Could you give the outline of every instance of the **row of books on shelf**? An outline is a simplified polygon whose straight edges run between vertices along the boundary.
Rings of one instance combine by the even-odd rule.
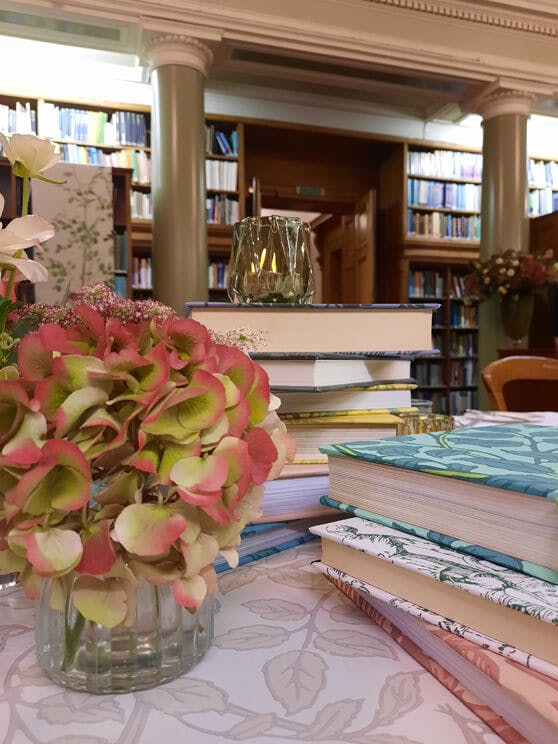
[[[421,213],[408,208],[407,230],[409,235],[426,236],[435,238],[468,239],[480,240],[481,220],[479,215],[458,215],[450,213],[434,212]]]
[[[478,332],[473,332],[469,333],[465,332],[458,332],[452,331],[450,335],[449,346],[449,352],[450,356],[474,356],[478,354]]]
[[[449,365],[449,384],[452,386],[458,385],[469,386],[477,385],[478,381],[478,364],[476,360],[470,359],[451,359]]]
[[[540,216],[558,210],[558,192],[551,189],[550,187],[545,187],[547,188],[531,190],[528,197],[528,207],[530,216]]]
[[[13,107],[6,104],[0,104],[0,132],[7,134],[17,133],[20,134],[35,134],[37,130],[37,120],[36,111],[32,109],[29,102],[24,103],[16,102]],[[0,153],[3,152],[0,145]]]
[[[479,716],[508,744],[555,742],[558,729],[558,564],[554,547],[558,533],[558,513],[553,502],[558,465],[555,457],[540,458],[540,452],[554,452],[558,443],[558,428],[510,424],[420,434],[401,438],[326,446],[329,473],[328,494],[319,500],[324,510],[310,532],[321,540],[321,560],[312,565],[405,648]],[[333,508],[338,514],[333,520],[323,521]]]
[[[469,211],[480,211],[481,205],[481,185],[469,183],[457,183],[433,181],[422,179],[409,178],[407,199],[409,206],[426,206],[436,208],[445,208]]]
[[[114,265],[115,271],[127,271],[128,267],[128,258],[127,254],[128,244],[127,233],[115,231],[113,234]]]
[[[478,305],[466,305],[462,303],[452,303],[450,307],[450,326],[456,328],[472,328],[478,326]]]
[[[142,258],[134,256],[132,260],[132,289],[152,289],[152,263],[151,258],[148,257]]]
[[[414,368],[414,376],[418,386],[440,386],[444,385],[444,375],[443,362],[441,359],[433,362],[419,361],[416,362]]]
[[[239,200],[223,194],[215,194],[206,198],[206,206],[207,220],[208,224],[222,224],[229,225],[233,224],[239,220]]]
[[[229,272],[229,263],[224,260],[211,260],[208,265],[208,287],[211,289],[223,289],[227,287]]]
[[[551,160],[547,161],[530,159],[528,161],[528,182],[530,187],[541,188],[548,186],[558,189],[558,162]]]
[[[440,298],[444,298],[444,277],[440,272],[428,270],[410,270],[408,278],[409,286],[409,297],[414,298],[433,297]]]
[[[152,197],[151,193],[131,189],[130,194],[131,218],[134,219],[152,219]]]
[[[71,140],[100,145],[147,146],[147,132],[146,117],[144,113],[129,111],[116,111],[109,115],[106,111],[98,111],[60,106],[53,103],[39,102],[39,114],[40,136],[57,140]]]
[[[220,155],[234,157],[238,157],[238,131],[235,129],[228,131],[218,127],[214,124],[206,124],[205,129],[205,150],[207,155]]]
[[[461,178],[481,181],[482,176],[482,155],[478,153],[463,152],[448,150],[420,151],[409,150],[408,155],[408,175],[442,178]]]
[[[151,180],[151,160],[144,150],[126,149],[111,152],[106,152],[94,146],[87,146],[70,143],[61,143],[60,148],[64,162],[101,166],[125,168],[132,168],[132,181],[144,184],[149,184]]]
[[[224,161],[207,158],[205,162],[206,180],[206,189],[217,191],[236,191],[238,182],[238,163],[235,161]]]

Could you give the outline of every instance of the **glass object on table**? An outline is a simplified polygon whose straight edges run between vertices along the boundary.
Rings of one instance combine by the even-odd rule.
[[[450,431],[455,429],[455,421],[452,416],[443,414],[431,413],[410,412],[397,414],[401,420],[401,423],[397,425],[397,436],[434,432],[437,431]]]
[[[300,219],[274,215],[265,217],[247,217],[234,225],[233,242],[228,285],[228,293],[231,301],[243,303],[264,303],[303,304],[311,301],[314,291],[314,283],[310,253],[311,232],[308,224]]]
[[[213,597],[206,598],[198,610],[190,612],[175,602],[171,584],[156,585],[139,578],[133,599],[130,622],[111,628],[85,619],[74,605],[73,592],[76,576],[67,576],[58,581],[43,580],[36,615],[36,650],[39,666],[54,681],[69,688],[94,693],[123,693],[150,688],[176,678],[192,668],[206,652],[213,637]],[[112,601],[125,601],[117,590],[112,593]]]
[[[534,298],[532,294],[528,295],[509,296],[501,299],[501,311],[502,325],[505,333],[511,339],[512,347],[520,347],[527,342],[533,314],[534,304]]]

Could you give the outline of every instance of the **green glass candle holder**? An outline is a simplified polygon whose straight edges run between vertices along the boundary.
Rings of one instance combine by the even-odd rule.
[[[228,286],[228,295],[233,302],[251,303],[305,304],[311,301],[314,291],[314,284],[310,254],[311,233],[309,225],[301,219],[274,215],[267,217],[248,217],[234,225],[232,254]]]

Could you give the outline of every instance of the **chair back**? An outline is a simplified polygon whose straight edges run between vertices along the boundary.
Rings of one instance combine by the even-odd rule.
[[[558,359],[540,356],[509,356],[490,363],[482,370],[481,376],[490,398],[492,410],[503,411],[558,411]]]

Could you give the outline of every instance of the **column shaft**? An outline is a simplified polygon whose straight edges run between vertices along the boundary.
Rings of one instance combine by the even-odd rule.
[[[153,208],[153,242],[152,253],[154,297],[182,314],[185,301],[207,300],[207,258],[205,208],[204,77],[199,70],[180,64],[166,64],[154,69],[152,73],[153,100],[152,119],[152,186]]]
[[[527,210],[528,189],[527,178],[527,116],[523,113],[506,113],[484,120],[483,153],[481,257],[483,261],[494,253],[499,253],[510,249],[519,252],[528,251],[529,229]],[[496,297],[482,302],[479,308],[479,372],[490,362],[497,358],[497,349],[505,347],[509,342],[502,328],[500,302]],[[489,398],[479,379],[479,407],[483,409],[489,407]]]

